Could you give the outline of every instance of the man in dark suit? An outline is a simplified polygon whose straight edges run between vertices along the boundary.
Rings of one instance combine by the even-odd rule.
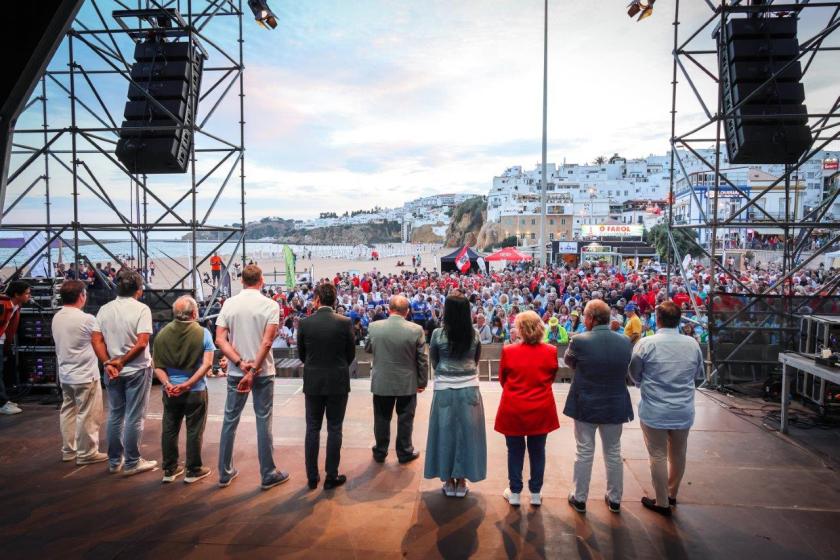
[[[349,318],[336,314],[333,309],[336,301],[336,289],[332,283],[322,283],[315,288],[314,304],[316,311],[309,317],[300,322],[297,339],[299,359],[304,363],[303,392],[305,396],[306,418],[305,458],[309,489],[316,489],[319,481],[318,459],[321,427],[325,413],[327,421],[327,440],[325,489],[331,489],[346,483],[346,476],[338,473],[342,440],[342,429],[350,386],[349,367],[355,356],[354,336]]]
[[[424,390],[428,382],[428,361],[425,334],[422,327],[406,319],[410,311],[410,304],[406,297],[397,295],[391,298],[389,308],[390,317],[386,320],[372,323],[369,328],[369,335],[364,349],[373,354],[371,388],[373,395],[375,445],[372,450],[375,461],[384,462],[390,443],[390,423],[395,407],[398,417],[397,426],[396,453],[400,463],[409,463],[420,456],[412,444],[413,422],[418,394]]]
[[[624,423],[632,421],[633,412],[626,381],[633,346],[628,337],[610,330],[610,308],[603,300],[596,299],[589,302],[584,309],[584,322],[588,331],[572,337],[564,357],[566,364],[576,371],[565,405],[564,414],[574,419],[577,450],[573,476],[574,488],[567,500],[578,513],[585,513],[595,446],[595,432],[599,432],[602,441],[607,474],[607,492],[605,500],[611,512],[619,513],[623,487],[623,471],[620,440]]]

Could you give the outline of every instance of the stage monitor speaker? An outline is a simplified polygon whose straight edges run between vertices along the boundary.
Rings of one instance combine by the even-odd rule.
[[[204,58],[199,49],[189,42],[166,42],[155,39],[135,45],[135,62],[130,73],[133,83],[129,86],[128,97],[116,152],[117,157],[132,173],[151,174],[182,173],[187,171],[191,149],[194,141],[193,130],[203,68]]]
[[[724,118],[724,131],[730,164],[795,164],[813,143],[812,134],[808,126],[801,63],[794,60],[799,52],[796,18],[751,18],[730,19],[725,27],[718,31],[718,49],[724,113],[730,115]]]

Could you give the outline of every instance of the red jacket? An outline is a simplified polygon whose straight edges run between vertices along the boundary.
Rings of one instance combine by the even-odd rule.
[[[6,334],[5,345],[6,348],[10,348],[14,337],[17,331],[20,318],[20,308],[15,309],[11,300],[6,294],[0,294],[0,337]]]
[[[520,343],[503,347],[499,369],[499,379],[503,389],[495,423],[495,430],[507,436],[543,435],[559,428],[559,421],[553,391],[553,384],[558,367],[557,352],[556,347],[546,344],[531,345]]]

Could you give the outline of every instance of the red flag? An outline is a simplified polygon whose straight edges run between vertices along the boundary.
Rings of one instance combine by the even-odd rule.
[[[463,273],[467,273],[470,269],[471,265],[470,260],[468,254],[468,247],[464,246],[460,253],[458,255],[455,260],[455,264],[458,269]]]

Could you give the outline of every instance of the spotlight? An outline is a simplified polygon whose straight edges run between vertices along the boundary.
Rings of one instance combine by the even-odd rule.
[[[277,26],[276,16],[275,15],[268,6],[267,0],[248,0],[248,6],[252,11],[258,24],[263,27],[273,29]]]
[[[637,21],[640,21],[652,15],[653,11],[653,6],[656,0],[648,0],[647,3],[643,3],[642,0],[632,0],[630,4],[628,4],[628,16],[632,18],[639,14]]]

